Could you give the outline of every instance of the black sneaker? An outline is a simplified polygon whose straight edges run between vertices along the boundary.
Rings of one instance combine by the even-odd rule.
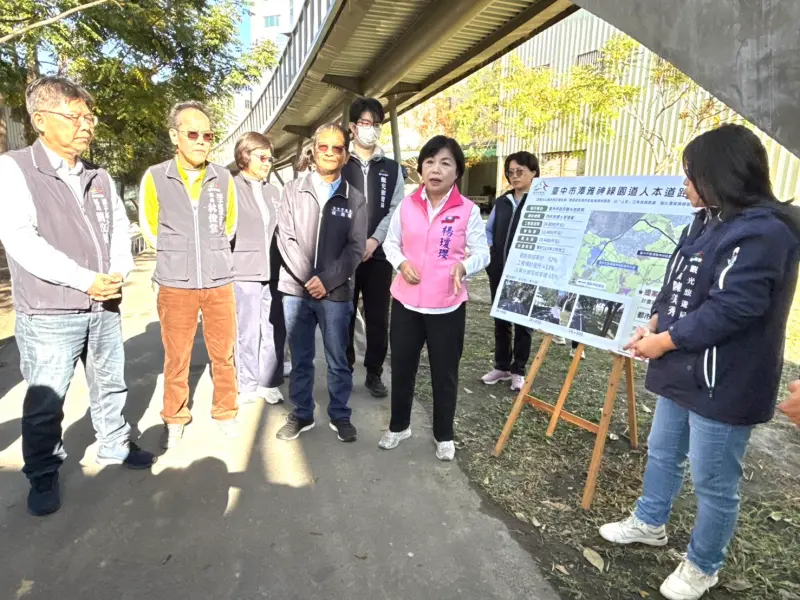
[[[133,441],[129,440],[117,447],[110,448],[106,447],[101,447],[97,452],[96,462],[101,465],[116,465],[121,464],[131,469],[137,470],[150,468],[156,461],[155,455],[138,447]]]
[[[371,395],[376,398],[384,398],[388,396],[388,391],[386,387],[383,383],[379,375],[368,374],[365,383],[365,387],[369,390]]]
[[[286,441],[293,440],[299,437],[301,433],[308,431],[314,428],[315,424],[314,420],[304,420],[300,419],[292,412],[287,418],[286,424],[278,431],[276,435],[277,439]]]
[[[343,442],[354,442],[357,438],[357,432],[355,428],[348,419],[346,420],[342,420],[330,423],[330,428],[337,432],[339,440]]]
[[[31,488],[29,492],[27,503],[28,511],[32,516],[44,516],[56,512],[61,507],[59,488],[59,477],[58,472],[46,475],[31,480]]]

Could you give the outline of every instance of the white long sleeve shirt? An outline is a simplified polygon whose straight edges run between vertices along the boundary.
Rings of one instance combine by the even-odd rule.
[[[490,254],[486,236],[485,226],[481,216],[479,207],[474,205],[470,214],[467,230],[466,246],[468,255],[462,262],[465,268],[467,278],[484,269],[490,263]],[[384,251],[388,260],[395,270],[399,270],[401,264],[407,259],[403,254],[401,245],[402,233],[401,211],[403,203],[411,200],[404,198],[393,213],[386,239],[383,244]],[[429,223],[433,221],[445,206],[453,188],[451,188],[437,206],[433,207],[423,187],[422,198],[427,202]],[[407,309],[424,314],[444,314],[456,310],[458,306],[442,308],[419,308],[404,304]]]
[[[14,160],[7,156],[0,156],[0,180],[4,186],[0,196],[0,211],[4,217],[0,221],[0,239],[8,255],[24,269],[36,277],[53,284],[65,286],[87,292],[94,282],[96,273],[79,265],[65,254],[56,249],[39,235],[36,209],[23,173]],[[109,252],[111,273],[121,273],[125,278],[134,266],[130,243],[129,223],[124,206],[117,193],[112,179],[110,200],[113,213],[113,227]],[[43,144],[46,154],[58,176],[70,186],[77,202],[83,206],[80,178],[83,166],[79,160],[74,168],[70,168],[66,161]]]

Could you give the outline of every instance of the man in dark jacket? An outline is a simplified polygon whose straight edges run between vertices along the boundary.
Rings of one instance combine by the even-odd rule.
[[[388,348],[389,302],[393,268],[386,258],[381,246],[386,237],[393,212],[404,197],[404,179],[401,167],[396,160],[386,158],[382,149],[377,144],[384,115],[383,107],[376,98],[358,98],[350,107],[350,131],[353,136],[352,152],[342,172],[343,179],[364,194],[368,221],[366,246],[362,262],[355,273],[354,312],[351,320],[348,350],[348,360],[351,368],[355,365],[354,333],[359,297],[363,296],[364,316],[366,327],[366,347],[364,363],[367,372],[365,385],[373,396],[379,398],[388,396],[388,392],[381,379]]]
[[[334,122],[319,127],[312,141],[316,170],[303,178],[289,182],[284,189],[278,216],[278,245],[282,260],[278,288],[284,295],[283,302],[292,366],[289,394],[294,410],[277,434],[278,439],[291,440],[314,427],[314,366],[316,325],[320,325],[328,366],[329,414],[331,425],[342,442],[356,441],[356,430],[350,421],[351,410],[348,403],[352,388],[352,374],[347,361],[348,328],[353,311],[353,276],[363,257],[366,243],[367,215],[363,195],[341,178],[341,171],[348,157],[349,132]]]

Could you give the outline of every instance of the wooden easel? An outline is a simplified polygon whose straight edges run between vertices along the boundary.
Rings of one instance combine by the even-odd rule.
[[[637,423],[634,378],[634,362],[632,358],[615,354],[600,421],[596,423],[588,421],[572,413],[563,410],[567,397],[582,357],[585,348],[584,344],[579,344],[555,406],[547,403],[529,394],[542,363],[553,339],[553,334],[546,334],[534,359],[523,386],[517,397],[501,434],[493,451],[495,458],[501,454],[524,405],[529,404],[536,408],[552,415],[546,433],[548,437],[552,436],[560,419],[573,424],[596,435],[596,439],[581,504],[586,511],[590,508],[595,492],[598,474],[619,385],[624,370],[626,374],[630,446],[634,449],[638,448],[638,427]]]

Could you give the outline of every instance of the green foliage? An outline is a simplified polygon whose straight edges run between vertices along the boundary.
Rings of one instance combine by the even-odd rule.
[[[264,42],[244,51],[238,40],[238,24],[247,5],[244,0],[144,0],[123,3],[119,1],[75,14],[54,24],[32,31],[0,47],[0,91],[18,116],[24,115],[24,89],[28,82],[41,74],[61,73],[79,80],[95,97],[100,123],[97,129],[92,159],[105,166],[124,183],[136,182],[145,168],[168,157],[172,151],[166,127],[167,112],[175,101],[193,99],[208,103],[215,115],[215,127],[220,134],[225,127],[230,95],[258,82],[264,70],[276,65],[277,49],[271,42]],[[50,17],[85,2],[74,0],[0,0],[0,14],[13,16],[0,18],[0,35],[30,23]]]
[[[572,67],[568,72],[559,74],[547,67],[529,67],[516,54],[494,63],[474,74],[463,83],[434,98],[426,107],[418,109],[417,123],[423,138],[438,133],[454,136],[464,147],[470,163],[475,162],[498,143],[510,140],[531,142],[543,134],[555,122],[572,121],[575,141],[581,141],[590,136],[606,138],[613,136],[613,123],[623,109],[637,98],[640,89],[624,82],[636,60],[636,43],[626,36],[615,36],[606,43],[596,64]]]

